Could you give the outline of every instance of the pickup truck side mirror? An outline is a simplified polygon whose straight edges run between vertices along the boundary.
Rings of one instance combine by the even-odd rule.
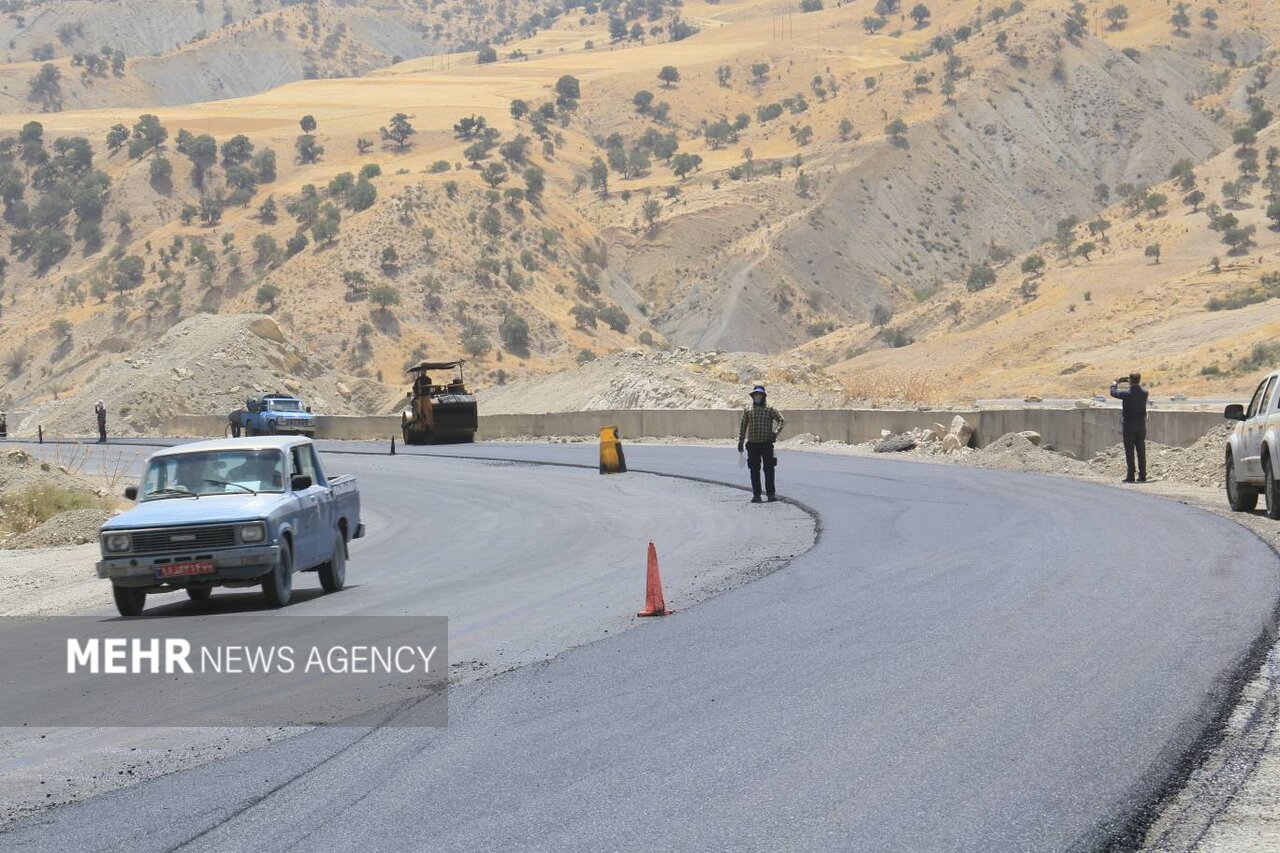
[[[313,481],[311,476],[303,474],[292,475],[290,487],[292,491],[302,491],[312,487]]]
[[[138,487],[134,485],[129,485],[124,490],[124,497],[131,501],[136,501],[138,496]]]
[[[1226,406],[1224,412],[1224,418],[1229,420],[1242,421],[1246,420],[1244,408],[1242,404],[1233,404]]]

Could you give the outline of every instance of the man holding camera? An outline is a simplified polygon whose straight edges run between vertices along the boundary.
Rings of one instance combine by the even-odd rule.
[[[1140,385],[1141,375],[1136,371],[1114,380],[1110,388],[1110,396],[1122,400],[1122,432],[1127,471],[1124,483],[1135,483],[1135,453],[1137,458],[1137,482],[1146,482],[1146,453],[1145,449],[1148,390]]]

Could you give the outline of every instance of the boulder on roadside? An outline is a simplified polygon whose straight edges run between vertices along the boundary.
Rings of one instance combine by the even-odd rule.
[[[893,435],[883,439],[874,446],[873,450],[878,453],[897,452],[904,452],[914,449],[917,445],[917,441],[909,435],[905,434]]]
[[[1042,442],[1042,436],[1037,432],[1033,430],[1023,430],[1017,434],[1027,439],[1032,444],[1036,446],[1040,446]]]
[[[975,428],[970,424],[960,415],[956,415],[953,419],[947,434],[955,437],[958,441],[961,448],[969,445]]]
[[[956,435],[948,433],[942,440],[941,449],[943,453],[951,453],[959,450],[962,446],[959,439]]]

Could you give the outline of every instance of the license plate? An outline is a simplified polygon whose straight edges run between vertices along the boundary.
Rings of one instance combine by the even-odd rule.
[[[157,570],[157,578],[168,578],[212,573],[216,571],[215,564],[211,561],[187,561],[160,566]]]

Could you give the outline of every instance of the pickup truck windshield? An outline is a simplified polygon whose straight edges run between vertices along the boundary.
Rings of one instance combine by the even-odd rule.
[[[278,450],[225,450],[182,454],[158,457],[149,463],[144,479],[140,501],[182,497],[186,495],[215,495],[256,492],[283,492],[284,474],[284,455]]]
[[[301,402],[297,400],[268,400],[268,406],[269,410],[281,412],[303,412],[304,410]]]

